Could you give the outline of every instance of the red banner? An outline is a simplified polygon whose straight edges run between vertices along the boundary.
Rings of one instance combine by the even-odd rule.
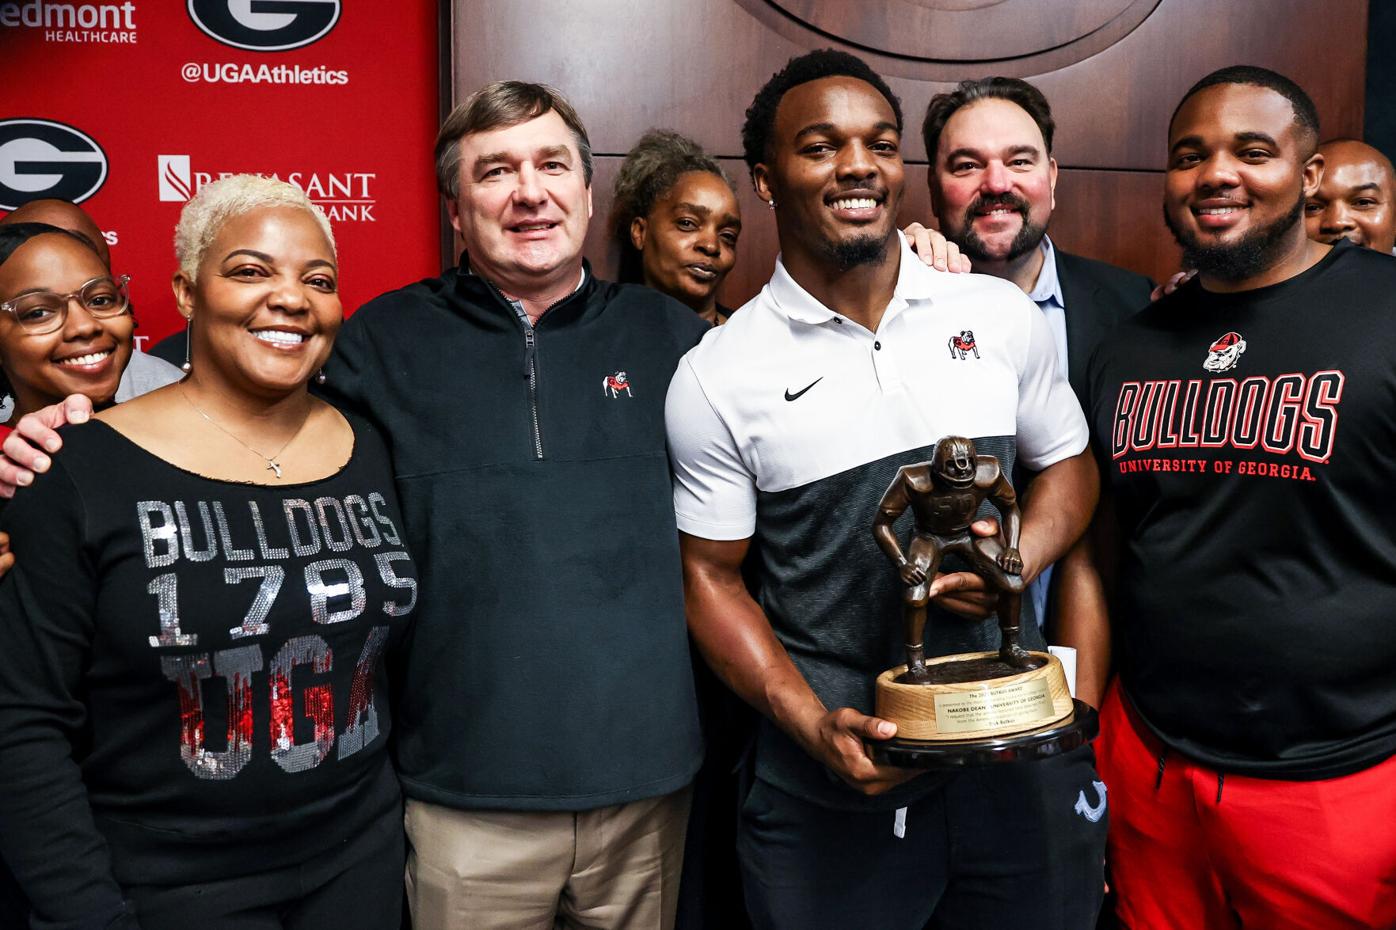
[[[279,177],[303,188],[329,215],[336,233],[341,269],[341,292],[346,312],[384,291],[439,272],[441,261],[432,149],[438,119],[436,3],[428,0],[375,4],[321,0],[130,0],[122,2],[57,2],[50,0],[0,0],[0,214],[39,197],[59,197],[79,202],[105,232],[116,273],[129,274],[144,348],[181,325],[170,293],[173,230],[183,203],[203,184],[230,173],[251,172]]]

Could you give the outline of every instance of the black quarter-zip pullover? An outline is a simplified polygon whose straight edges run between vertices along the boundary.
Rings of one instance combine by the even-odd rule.
[[[664,397],[680,358],[708,329],[688,308],[647,288],[599,281],[587,269],[583,285],[528,327],[497,289],[478,276],[455,269],[370,301],[345,324],[329,368],[329,393],[374,419],[389,440],[410,543],[419,560],[422,587],[417,626],[406,647],[396,732],[398,765],[407,794],[425,801],[460,808],[580,810],[666,794],[689,783],[702,755],[683,612],[680,564],[665,441]]]

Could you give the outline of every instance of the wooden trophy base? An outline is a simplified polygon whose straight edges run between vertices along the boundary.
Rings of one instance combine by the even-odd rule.
[[[1071,699],[1060,661],[1049,653],[1031,652],[1036,667],[1022,670],[1001,661],[997,653],[985,652],[938,657],[927,662],[932,682],[923,684],[900,681],[907,666],[886,670],[876,681],[876,715],[898,724],[898,735],[891,741],[870,743],[876,760],[915,767],[951,768],[1056,755],[1088,742],[1099,728],[1094,709]]]

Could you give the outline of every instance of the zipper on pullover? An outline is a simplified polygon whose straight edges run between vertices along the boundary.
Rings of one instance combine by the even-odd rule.
[[[532,325],[525,325],[525,372],[528,382],[530,410],[533,434],[535,458],[540,460],[544,457],[538,409],[537,382],[537,337]]]
[[[529,319],[521,301],[515,301],[507,297],[491,281],[481,278],[489,290],[514,311],[525,337],[524,375],[528,383],[529,403],[535,460],[543,460],[544,453],[538,405],[538,362],[536,324]],[[538,316],[538,323],[554,308],[577,294],[577,289],[551,304]]]

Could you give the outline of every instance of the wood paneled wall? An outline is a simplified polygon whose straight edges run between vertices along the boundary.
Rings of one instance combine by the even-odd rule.
[[[906,113],[907,190],[902,221],[931,219],[920,122],[930,97],[963,79],[1005,74],[1031,79],[1049,97],[1058,127],[1054,153],[1062,169],[1050,232],[1063,247],[1162,279],[1176,269],[1178,252],[1162,221],[1160,207],[1167,121],[1180,96],[1197,78],[1218,67],[1239,63],[1267,66],[1296,79],[1316,99],[1326,136],[1361,134],[1368,0],[953,0],[590,0],[564,4],[549,0],[452,0],[451,79],[456,100],[490,80],[509,78],[549,82],[566,92],[586,122],[598,163],[593,187],[596,212],[586,254],[603,275],[614,275],[616,253],[604,236],[613,182],[624,154],[647,127],[668,127],[687,133],[720,158],[738,183],[744,217],[739,263],[724,288],[723,302],[739,306],[768,279],[777,249],[773,219],[751,191],[739,139],[741,122],[755,92],[788,59],[811,49],[833,46],[861,55],[888,78]],[[1343,36],[1343,47],[1316,54],[1317,35]]]

